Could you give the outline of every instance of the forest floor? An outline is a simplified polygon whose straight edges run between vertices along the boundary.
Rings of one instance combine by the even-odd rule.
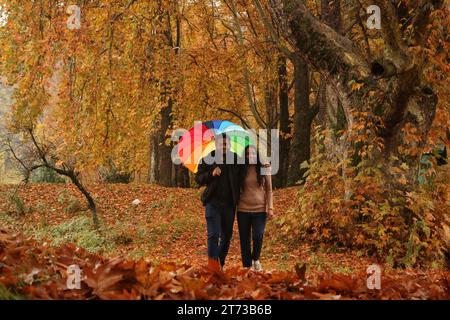
[[[186,298],[305,299],[411,299],[450,299],[450,273],[442,270],[397,270],[382,266],[382,290],[367,289],[367,266],[377,262],[364,256],[361,252],[329,248],[315,247],[281,236],[274,221],[268,221],[261,260],[265,273],[255,273],[242,269],[236,223],[225,271],[227,279],[213,278],[203,267],[206,261],[206,229],[203,208],[199,200],[200,189],[178,189],[147,185],[93,185],[88,187],[97,203],[101,226],[99,230],[94,229],[90,212],[86,210],[82,196],[70,185],[58,184],[32,184],[20,187],[17,196],[12,196],[15,186],[0,186],[0,231],[0,296],[43,298],[158,298],[165,299]],[[61,268],[70,264],[81,264],[86,277],[82,290],[75,293],[62,288],[66,274]],[[296,206],[298,199],[296,188],[276,190],[274,196],[275,214],[279,216]],[[141,200],[137,206],[131,203],[136,199]]]

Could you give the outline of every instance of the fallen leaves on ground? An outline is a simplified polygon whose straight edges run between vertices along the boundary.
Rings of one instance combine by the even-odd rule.
[[[118,255],[133,259],[143,257],[150,262],[169,261],[199,265],[203,264],[206,253],[206,225],[204,215],[204,208],[200,202],[200,189],[166,188],[156,185],[112,184],[95,184],[88,187],[96,201],[102,227],[122,226],[123,234],[114,245],[115,252],[101,252],[105,257]],[[4,222],[5,227],[24,234],[34,233],[37,228],[42,226],[55,227],[82,215],[90,217],[89,211],[71,213],[67,211],[67,207],[75,198],[87,209],[83,196],[70,184],[30,184],[20,187],[18,194],[30,211],[24,215],[14,215],[14,205],[7,197],[17,188],[11,185],[0,185],[0,217],[2,213],[12,218]],[[279,240],[274,221],[269,221],[266,229],[262,259],[265,268],[274,269],[281,269],[296,263],[298,259],[304,261],[308,259],[306,244],[300,244],[293,248],[287,248],[285,243]],[[275,191],[275,212],[280,216],[296,203],[296,187]],[[228,264],[240,266],[241,262],[237,228],[236,224],[228,258]],[[345,261],[339,258],[341,265],[352,266],[352,259]],[[139,206],[131,203],[136,199],[140,200]]]
[[[278,271],[258,273],[234,266],[225,270],[227,280],[210,272],[206,268],[184,264],[164,263],[153,265],[143,260],[132,261],[121,258],[107,258],[90,253],[69,243],[59,247],[52,247],[0,229],[0,283],[10,291],[22,294],[31,299],[256,299],[417,299],[450,299],[450,273],[441,271],[423,273],[408,271],[382,275],[382,290],[369,290],[366,285],[366,274],[362,273],[353,276],[337,274],[315,274],[313,278],[305,274],[306,266],[297,266],[295,271]],[[67,268],[71,265],[78,265],[82,271],[81,289],[67,289]]]

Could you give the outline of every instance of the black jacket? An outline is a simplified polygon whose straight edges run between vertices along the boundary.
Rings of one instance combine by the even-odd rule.
[[[212,173],[215,168],[221,166],[217,164],[208,164],[201,162],[198,167],[198,170],[195,176],[195,180],[198,185],[206,187],[201,196],[202,205],[206,205],[209,201],[216,193],[220,191],[218,187],[218,177],[213,177]],[[231,192],[233,200],[233,206],[236,206],[239,201],[240,191],[240,175],[241,165],[238,164],[238,156],[234,154],[234,164],[227,167],[226,173],[230,182]],[[214,150],[209,156],[214,157],[215,155]]]

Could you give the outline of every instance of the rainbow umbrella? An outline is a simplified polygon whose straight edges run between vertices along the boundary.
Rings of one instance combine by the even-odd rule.
[[[215,136],[225,133],[230,139],[230,151],[242,156],[247,146],[251,145],[255,145],[250,136],[249,132],[240,126],[229,121],[213,120],[212,121],[200,122],[194,125],[190,130],[186,131],[180,139],[178,145],[178,156],[182,164],[192,172],[197,173],[198,165],[203,158],[215,150]]]

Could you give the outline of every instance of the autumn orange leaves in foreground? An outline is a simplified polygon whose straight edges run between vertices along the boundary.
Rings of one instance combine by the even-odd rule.
[[[297,272],[256,273],[236,267],[225,269],[228,280],[220,278],[201,267],[193,267],[186,265],[177,265],[172,263],[152,265],[142,260],[130,261],[120,258],[107,259],[90,253],[73,245],[65,245],[57,248],[53,248],[0,229],[0,284],[12,292],[20,294],[30,299],[450,299],[450,273],[440,272],[422,274],[418,272],[400,272],[396,275],[383,275],[382,290],[369,290],[366,286],[366,274],[347,276],[336,274],[322,274],[312,277],[302,272],[302,268],[295,268]],[[67,267],[74,264],[79,265],[83,271],[83,279],[80,289],[71,290],[67,288]]]

